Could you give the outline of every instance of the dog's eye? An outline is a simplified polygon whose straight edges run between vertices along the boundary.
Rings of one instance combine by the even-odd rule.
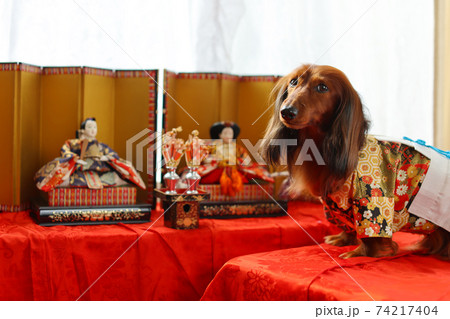
[[[320,93],[324,93],[328,91],[328,87],[324,84],[323,83],[319,84],[316,88],[316,91]]]
[[[294,87],[298,85],[298,78],[294,78],[296,79],[292,79],[289,83],[290,86],[293,87]]]

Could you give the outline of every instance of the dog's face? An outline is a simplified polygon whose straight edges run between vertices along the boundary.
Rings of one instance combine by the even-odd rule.
[[[369,123],[364,114],[360,98],[343,72],[331,66],[303,65],[278,81],[272,93],[275,98],[274,115],[270,121],[265,134],[265,141],[261,147],[262,154],[269,163],[276,165],[280,164],[281,154],[280,148],[272,143],[273,140],[297,138],[297,147],[288,148],[287,152],[288,166],[291,171],[299,168],[295,166],[296,156],[306,139],[312,139],[317,146],[326,164],[328,179],[323,185],[321,192],[325,198],[328,191],[345,179],[356,167],[358,160],[358,153],[365,143],[365,137]]]
[[[283,101],[280,106],[279,115],[281,122],[286,126],[293,129],[303,129],[307,127],[315,127],[325,129],[330,123],[337,108],[341,102],[343,82],[348,82],[344,74],[339,70],[329,66],[303,65],[280,80],[284,82]]]
[[[262,153],[267,161],[274,165],[280,164],[281,154],[280,148],[272,143],[273,140],[297,138],[297,147],[292,147],[287,149],[288,166],[290,171],[300,170],[306,165],[296,166],[296,157],[306,139],[312,139],[320,151],[326,165],[326,173],[319,164],[316,168],[325,172],[323,176],[327,176],[320,186],[322,196],[326,197],[329,192],[340,185],[356,167],[359,158],[358,153],[365,143],[365,137],[369,124],[364,115],[362,104],[359,96],[343,72],[330,66],[308,65],[303,65],[278,81],[272,93],[275,98],[274,115],[270,121],[265,134],[265,141],[261,147]]]

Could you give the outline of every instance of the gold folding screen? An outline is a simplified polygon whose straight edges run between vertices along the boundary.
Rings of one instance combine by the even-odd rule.
[[[82,67],[56,67],[46,68],[14,63],[0,64],[0,147],[1,151],[0,162],[0,211],[12,211],[22,209],[34,198],[39,196],[33,180],[34,173],[45,163],[59,156],[59,151],[65,140],[75,137],[75,133],[83,119],[87,117],[95,117],[98,124],[98,140],[111,146],[122,158],[126,158],[126,141],[145,129],[156,130],[156,103],[157,87],[154,82],[157,77],[157,70],[135,71],[119,71]],[[146,202],[149,191],[138,191],[138,200]],[[153,187],[153,174],[144,180],[151,190]],[[146,153],[142,152],[142,162],[147,163]],[[141,176],[146,174],[145,166]],[[135,160],[136,151],[132,154]]]
[[[270,99],[270,94],[280,76],[244,76],[216,73],[176,73],[165,70],[165,83],[164,110],[166,119],[164,123],[166,129],[182,126],[184,131],[179,134],[184,140],[193,129],[198,130],[201,138],[210,138],[209,129],[214,122],[230,120],[238,123],[241,129],[240,138],[249,139],[253,146],[262,138],[270,118],[274,114]],[[276,178],[275,191],[279,188],[283,178]],[[185,164],[181,162],[180,167]]]
[[[268,122],[273,113],[269,99],[270,93],[278,80],[279,76],[241,76],[217,73],[176,73],[165,71],[165,98],[166,128],[171,128],[179,126],[183,126],[183,132],[179,135],[184,138],[194,129],[199,130],[201,138],[209,138],[209,128],[214,122],[229,120],[237,122],[241,129],[240,137],[249,139],[254,144],[262,137]]]

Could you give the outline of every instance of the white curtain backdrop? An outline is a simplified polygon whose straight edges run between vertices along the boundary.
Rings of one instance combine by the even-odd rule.
[[[180,72],[224,72],[236,74],[270,74],[283,75],[302,63],[328,64],[343,70],[362,97],[372,121],[371,133],[403,137],[420,138],[432,142],[433,130],[434,1],[421,0],[179,0],[0,0],[0,62],[21,62],[44,66],[86,66],[119,69],[164,68]]]

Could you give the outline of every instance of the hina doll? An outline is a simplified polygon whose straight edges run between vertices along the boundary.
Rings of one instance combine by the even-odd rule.
[[[215,184],[220,183],[222,193],[229,196],[234,196],[243,189],[243,184],[251,183],[253,179],[273,183],[274,179],[270,175],[267,169],[257,164],[252,162],[248,153],[244,147],[236,144],[236,139],[240,132],[239,126],[233,122],[216,122],[211,126],[210,131],[211,138],[215,141],[213,143],[215,151],[210,154],[203,162],[197,171],[201,177],[200,184]]]
[[[96,140],[97,130],[97,124],[95,118],[87,118],[81,125],[76,139],[67,140],[61,148],[61,156],[43,166],[35,175],[35,180],[39,189],[47,192],[56,187],[86,187],[92,189],[100,189],[104,187],[121,186],[125,186],[131,183],[145,189],[145,185],[140,176],[129,162],[119,158],[118,154],[107,145]]]

